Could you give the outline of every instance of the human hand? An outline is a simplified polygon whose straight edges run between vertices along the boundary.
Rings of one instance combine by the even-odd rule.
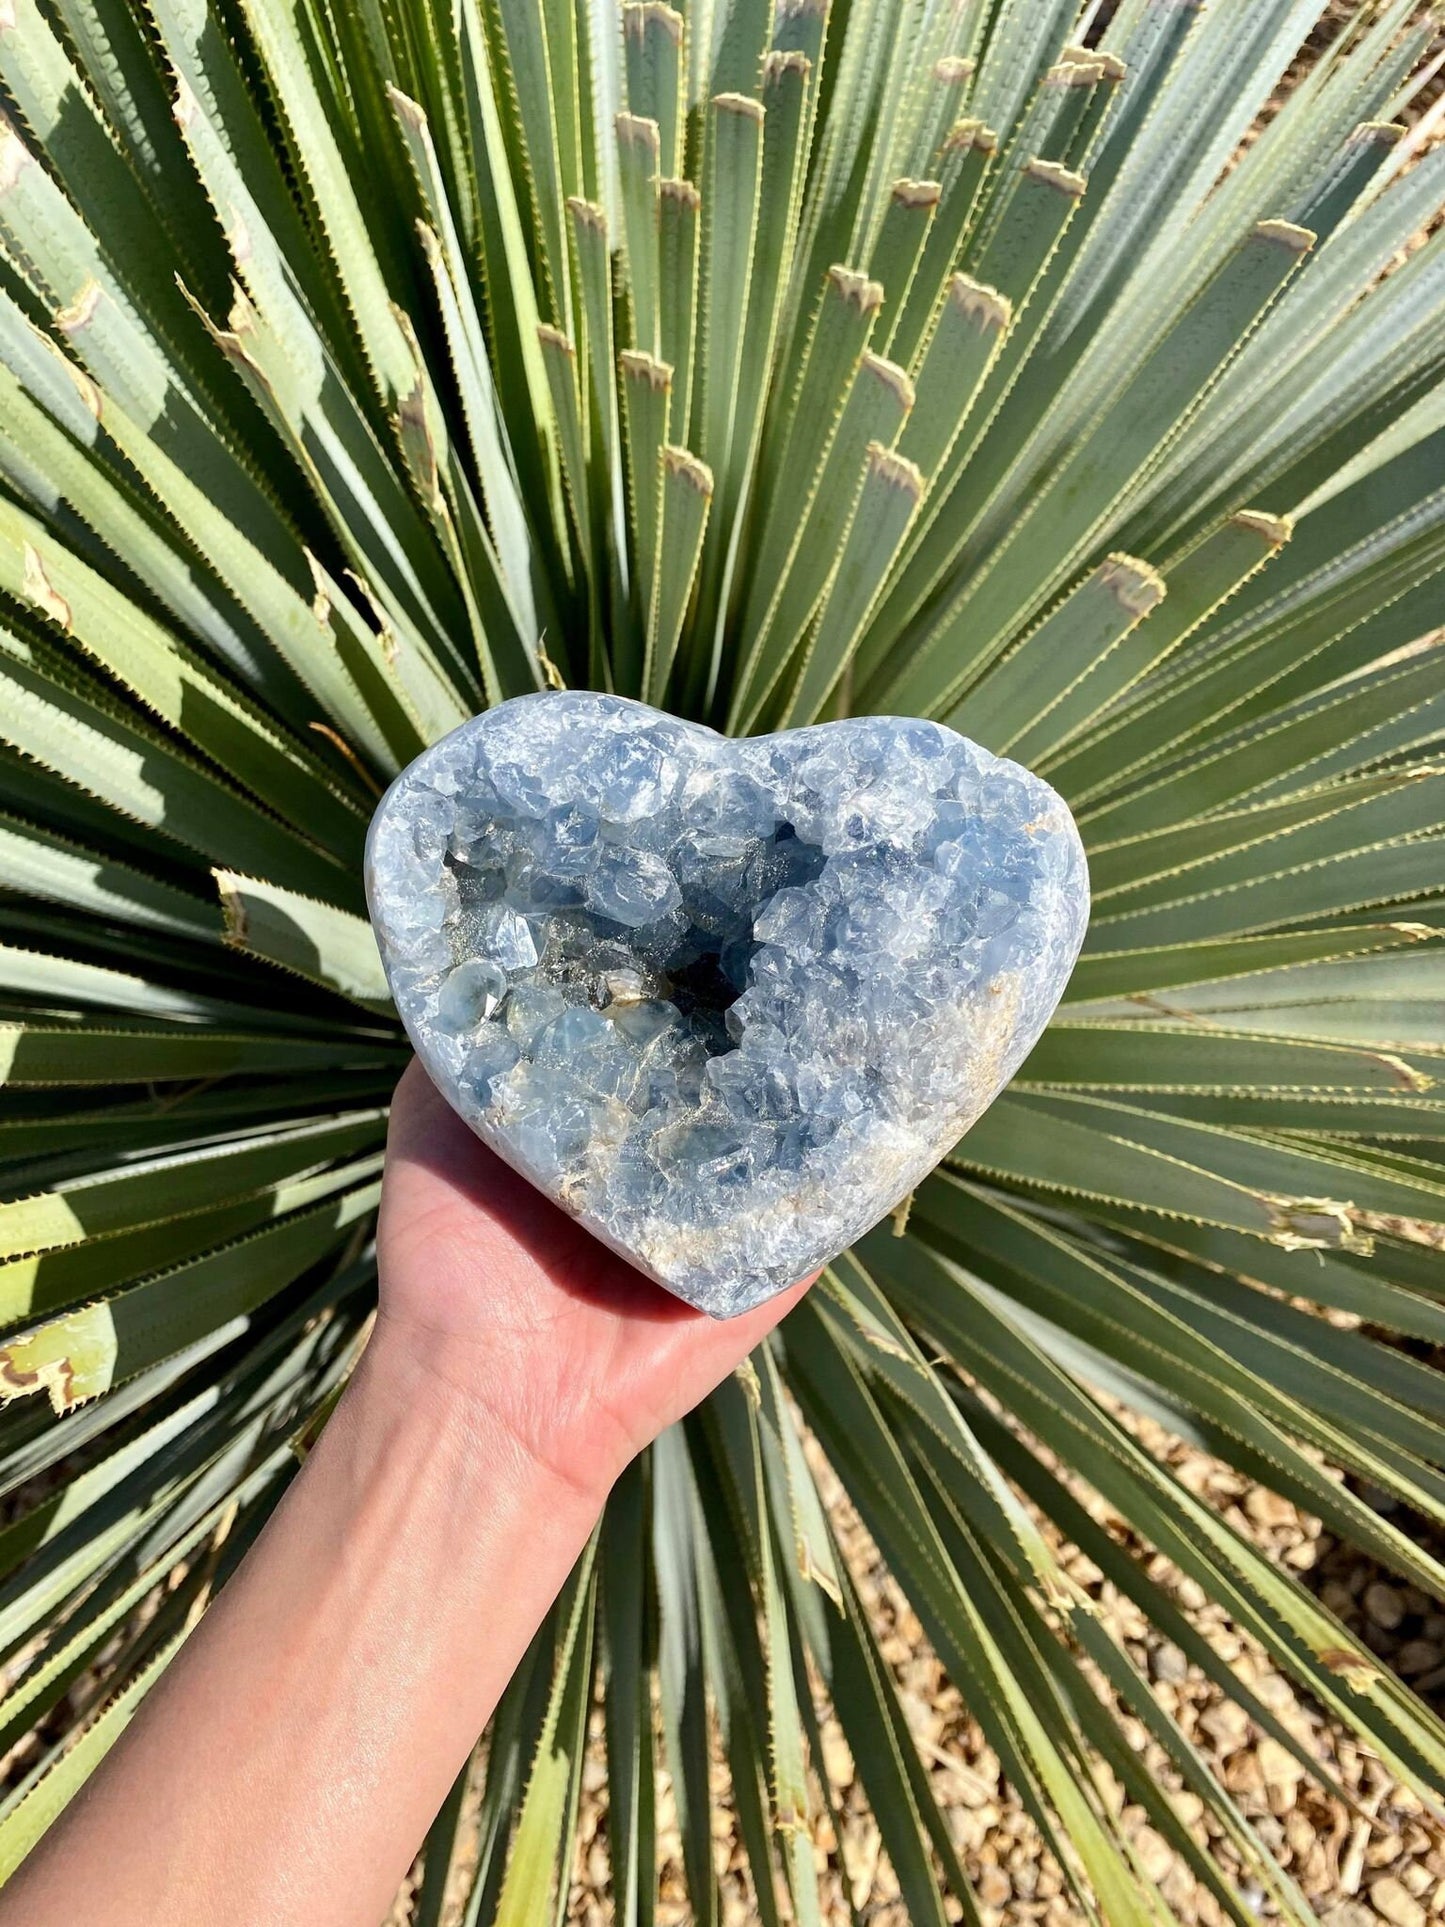
[[[401,1078],[393,1103],[379,1231],[380,1306],[375,1344],[400,1352],[427,1376],[463,1396],[481,1423],[495,1426],[537,1464],[599,1503],[630,1458],[722,1381],[800,1298],[810,1279],[737,1319],[719,1322],[683,1304],[617,1257],[483,1145],[448,1106],[415,1060]]]

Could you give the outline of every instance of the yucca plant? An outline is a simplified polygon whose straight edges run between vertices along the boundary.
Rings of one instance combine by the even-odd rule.
[[[1325,1770],[1199,1634],[1139,1544],[1164,1555],[1405,1784],[1445,1795],[1445,1728],[1339,1621],[1138,1442],[1140,1413],[1276,1490],[1435,1596],[1445,1581],[1407,1522],[1445,1519],[1445,1391],[1423,1350],[1445,1342],[1445,1261],[1418,1227],[1445,1219],[1445,939],[1445,649],[1416,645],[1445,609],[1445,238],[1445,155],[1412,118],[1436,23],[1411,0],[1328,9],[1314,0],[601,0],[7,0],[0,23],[0,888],[0,1185],[0,1639],[3,1745],[39,1729],[0,1811],[0,1871],[11,1869],[91,1770],[273,1507],[365,1336],[386,1100],[405,1057],[363,912],[358,855],[378,788],[424,744],[491,701],[553,682],[611,687],[740,732],[871,710],[935,716],[1047,773],[1073,804],[1091,853],[1096,919],[1065,1006],[1017,1081],[899,1216],[838,1263],[752,1364],[623,1480],[590,1549],[428,1842],[416,1918],[436,1923],[450,1866],[466,1862],[466,1921],[539,1922],[565,1912],[590,1706],[605,1705],[607,1850],[616,1920],[653,1918],[656,1768],[672,1775],[694,1916],[718,1918],[710,1823],[720,1753],[763,1922],[821,1918],[811,1824],[833,1811],[819,1720],[847,1736],[911,1921],[980,1916],[816,1480],[830,1465],[1060,1865],[1084,1921],[1169,1917],[1118,1824],[1120,1785],[1235,1922],[1312,1915],[1058,1558],[1066,1539],[1312,1773]],[[1141,1721],[1264,1898],[1242,1897],[1125,1737]]]

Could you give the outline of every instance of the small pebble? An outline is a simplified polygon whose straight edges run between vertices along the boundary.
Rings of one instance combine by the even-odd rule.
[[[1386,1631],[1396,1630],[1402,1623],[1405,1616],[1405,1606],[1401,1595],[1393,1588],[1380,1581],[1375,1581],[1366,1588],[1363,1600],[1364,1609],[1372,1624]]]
[[[1404,1676],[1411,1677],[1430,1672],[1441,1664],[1445,1654],[1440,1645],[1429,1639],[1417,1638],[1408,1641],[1400,1647],[1395,1657],[1395,1665]]]
[[[1295,1506],[1288,1500],[1262,1486],[1256,1486],[1245,1496],[1244,1511],[1258,1525],[1270,1530],[1298,1524],[1298,1516]]]
[[[1174,1851],[1160,1834],[1150,1827],[1144,1826],[1135,1837],[1132,1844],[1140,1865],[1147,1877],[1156,1883],[1161,1882],[1171,1870],[1174,1864]]]
[[[1231,1701],[1225,1701],[1209,1709],[1199,1718],[1198,1725],[1201,1730],[1217,1742],[1222,1751],[1231,1751],[1243,1745],[1248,1738],[1249,1728],[1248,1717],[1238,1705]]]
[[[1370,1900],[1378,1915],[1392,1927],[1427,1927],[1427,1917],[1424,1907],[1409,1892],[1399,1879],[1392,1875],[1373,1881],[1368,1889]]]
[[[1305,1769],[1299,1759],[1276,1740],[1265,1738],[1255,1752],[1266,1785],[1279,1785],[1294,1789],[1305,1775]]]
[[[1149,1671],[1154,1680],[1164,1682],[1179,1682],[1187,1677],[1189,1665],[1187,1657],[1183,1650],[1173,1642],[1165,1641],[1152,1649],[1149,1656]]]
[[[1008,1877],[997,1865],[982,1869],[976,1888],[976,1896],[981,1905],[988,1907],[1003,1907],[1011,1897],[1012,1887]]]

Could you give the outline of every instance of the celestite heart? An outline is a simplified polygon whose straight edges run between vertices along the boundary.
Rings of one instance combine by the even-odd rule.
[[[1022,1062],[1061,996],[1087,925],[1088,883],[1082,847],[1065,803],[1040,779],[935,723],[868,716],[759,739],[732,740],[611,695],[574,692],[519,697],[463,725],[418,758],[387,791],[370,830],[366,875],[371,911],[393,995],[418,1054],[441,1091],[482,1139],[598,1236],[679,1297],[719,1317],[742,1312],[819,1267],[889,1212],[969,1127]]]

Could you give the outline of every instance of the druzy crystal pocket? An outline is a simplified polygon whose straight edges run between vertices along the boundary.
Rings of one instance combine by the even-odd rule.
[[[1058,1001],[1082,941],[1089,900],[1085,859],[1068,809],[1045,782],[935,723],[866,716],[765,738],[731,740],[617,697],[574,692],[519,697],[465,724],[417,759],[388,790],[371,828],[366,874],[372,915],[394,998],[419,1055],[438,1087],[483,1140],[603,1240],[684,1300],[722,1317],[748,1309],[828,1261],[897,1204],[981,1113],[1023,1060]]]

